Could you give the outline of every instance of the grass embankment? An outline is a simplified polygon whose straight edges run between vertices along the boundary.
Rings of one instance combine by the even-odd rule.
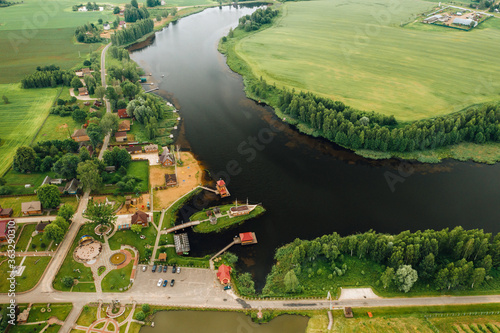
[[[193,227],[194,231],[202,233],[219,232],[232,226],[240,224],[248,220],[256,217],[264,213],[266,211],[262,206],[258,205],[250,214],[241,216],[234,217],[230,217],[227,215],[217,219],[217,224],[213,225],[208,221],[203,222],[200,224]],[[216,207],[213,207],[196,213],[191,216],[190,220],[193,221],[201,220],[205,220],[209,217],[205,214],[207,210],[212,210]],[[219,206],[222,214],[227,214],[230,208],[235,205],[229,205]]]
[[[132,260],[127,266],[120,269],[116,269],[109,272],[102,280],[101,285],[103,292],[113,292],[122,291],[130,285],[130,278],[132,270],[134,263]]]
[[[490,66],[484,63],[471,79],[473,89],[466,89],[457,77],[477,66],[474,60],[448,50],[459,47],[464,38],[487,53],[486,57],[494,56],[495,52],[489,48],[487,40],[498,37],[500,21],[492,18],[470,33],[433,26],[433,31],[422,28],[422,24],[399,27],[399,16],[393,16],[390,24],[380,26],[370,14],[377,6],[383,13],[386,4],[367,5],[326,0],[316,2],[286,3],[282,16],[275,20],[274,26],[266,25],[256,32],[245,32],[239,29],[234,31],[234,37],[219,45],[219,50],[226,54],[229,67],[243,76],[245,85],[261,76],[269,83],[314,93],[344,102],[350,106],[387,114],[394,114],[399,121],[409,121],[433,117],[459,111],[472,104],[498,100],[499,86],[494,84]],[[446,158],[487,163],[494,163],[500,160],[500,144],[492,143],[482,145],[463,143],[457,145],[431,150],[407,153],[358,150],[359,155],[374,159],[385,159],[393,157],[436,163]],[[367,39],[369,43],[356,43],[360,31],[353,28],[356,22],[374,29],[380,29],[380,33]],[[421,1],[406,3],[401,15],[420,13],[417,9],[432,6]],[[296,126],[299,131],[309,135],[320,135],[312,129],[286,115],[285,121]],[[277,114],[282,120],[285,116],[276,106],[277,102],[275,96],[268,96],[265,102],[274,107]],[[334,42],[326,44],[320,40],[329,30],[334,31]],[[319,13],[338,5],[334,20]],[[454,81],[445,87],[441,83],[440,75]],[[433,50],[433,60],[427,61],[429,49],[440,51],[437,55]],[[260,101],[250,90],[246,89],[247,96]],[[369,65],[374,58],[384,67]],[[409,58],[420,66],[406,66]],[[395,60],[391,59],[395,52],[400,56]],[[482,82],[486,76],[489,83]],[[352,7],[364,7],[358,10]]]
[[[180,266],[191,266],[202,267],[209,268],[209,261],[210,255],[204,258],[190,257],[181,256],[176,253],[173,247],[166,248],[167,258],[168,263],[171,264],[175,263]],[[178,210],[188,201],[194,196],[202,191],[202,189],[198,188],[185,195],[182,199],[178,201],[165,211],[164,218],[161,225],[161,229],[165,228],[169,228],[175,225],[175,222],[177,218]],[[172,233],[161,236],[160,244],[174,244],[174,237]],[[156,260],[161,250],[157,251]]]
[[[57,88],[35,89],[25,90],[21,89],[20,84],[0,84],[0,94],[5,96],[9,99],[9,104],[4,104],[2,100],[0,107],[0,117],[2,120],[2,125],[0,128],[0,156],[2,156],[0,163],[0,175],[3,175],[11,165],[17,148],[24,145],[29,145],[43,122],[49,113],[49,109],[53,102],[58,92]],[[5,74],[0,67],[2,73],[1,77],[5,77]]]
[[[248,36],[236,44],[235,51],[242,60],[249,64],[255,77],[262,77],[270,84],[311,92],[343,102],[348,105],[363,110],[371,110],[396,117],[399,121],[409,121],[442,115],[460,110],[469,105],[498,99],[500,88],[497,84],[484,88],[484,79],[498,77],[500,70],[491,66],[500,50],[500,42],[492,47],[491,40],[499,40],[500,21],[492,19],[482,24],[479,29],[466,33],[452,29],[437,29],[432,32],[402,28],[398,25],[414,15],[430,9],[433,5],[423,1],[403,0],[397,14],[390,15],[389,22],[378,23],[373,13],[386,12],[390,9],[391,4],[366,2],[355,3],[345,0],[322,0],[288,3],[284,5],[282,16],[272,28]],[[478,52],[484,55],[484,62],[478,64],[474,56]],[[367,36],[364,29],[378,32]],[[453,52],[454,49],[464,49],[464,53]],[[463,83],[464,73],[467,77],[467,86]],[[365,42],[357,42],[357,38],[362,38]],[[324,43],[325,38],[331,42]]]
[[[94,280],[92,274],[91,269],[77,262],[73,259],[73,253],[78,244],[79,239],[84,235],[89,235],[97,240],[101,239],[94,233],[95,223],[89,223],[82,226],[76,236],[71,247],[66,256],[66,257],[53,282],[54,289],[62,291],[87,292],[94,292],[95,290]],[[71,288],[69,288],[63,285],[61,279],[66,276],[70,276],[78,280],[78,283]]]
[[[17,285],[16,286],[16,292],[23,292],[32,289],[38,283],[51,259],[52,258],[47,256],[45,257],[26,257],[23,264],[26,267],[22,275],[22,276],[16,278]],[[4,261],[0,266],[0,277],[1,281],[5,281],[0,285],[0,293],[5,293],[9,292],[10,284],[6,282],[8,281],[7,278],[10,277],[10,270],[8,261]],[[20,264],[23,258],[21,257],[15,257],[16,265]]]

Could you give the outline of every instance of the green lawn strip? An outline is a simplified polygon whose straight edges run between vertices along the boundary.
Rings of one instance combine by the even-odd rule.
[[[137,234],[131,230],[126,230],[118,231],[108,240],[111,250],[119,250],[122,245],[129,245],[135,247],[139,252],[140,259],[145,257],[145,251],[146,247],[153,247],[155,243],[157,231],[153,225],[148,226],[150,227],[143,228],[141,234]],[[139,235],[144,235],[147,237],[145,239],[141,239]]]
[[[53,282],[54,289],[64,291],[70,291],[71,288],[67,288],[62,284],[61,279],[66,276],[71,276],[81,282],[94,282],[91,269],[80,263],[77,263],[73,258],[73,254],[74,250],[78,244],[79,239],[84,235],[89,235],[93,237],[97,240],[102,240],[94,232],[95,225],[92,223],[87,223],[81,227],[75,238],[71,247],[67,254],[65,259]],[[73,286],[72,291],[95,291],[95,287],[93,283],[83,283]],[[75,271],[78,268],[80,272]]]
[[[0,103],[0,116],[2,120],[2,126],[0,130],[1,145],[0,146],[0,156],[2,156],[0,163],[0,175],[3,175],[11,165],[13,158],[18,147],[25,145],[29,145],[38,130],[48,114],[55,97],[58,92],[58,88],[32,89],[21,89],[20,84],[0,84],[0,91],[9,99],[9,104]],[[5,78],[6,74],[3,71],[3,65],[0,68],[2,72],[1,78]],[[0,65],[4,64],[1,60],[2,56],[0,56]],[[2,55],[10,52],[1,52]],[[2,41],[0,37],[0,45],[2,45]]]
[[[22,276],[16,278],[17,285],[16,286],[16,292],[21,292],[29,290],[33,288],[37,284],[44,272],[52,257],[45,256],[43,257],[27,257],[22,265],[26,267],[22,275]],[[8,261],[4,261],[0,266],[0,281],[6,281],[10,274],[11,269],[9,267]],[[5,293],[9,292],[10,284],[6,282],[1,284],[0,285],[0,293]],[[19,265],[23,257],[15,257],[16,265]]]
[[[55,243],[53,243],[49,248],[49,246],[51,242],[46,240],[43,235],[43,232],[39,234],[35,235],[32,239],[30,247],[30,251],[36,251],[34,250],[41,251],[49,251],[55,247]],[[33,248],[33,245],[35,245],[35,248]]]
[[[101,283],[101,285],[103,292],[117,292],[129,286],[130,282],[130,278],[132,270],[134,263],[132,260],[128,265],[123,268],[113,270],[106,274]]]
[[[47,304],[36,304],[32,306],[28,319],[28,322],[35,322],[48,320],[51,317],[56,317],[63,322],[71,311],[73,306],[72,303],[56,303],[50,305],[51,312],[46,311],[47,307]],[[45,308],[45,312],[40,311]]]
[[[217,224],[213,225],[208,221],[203,222],[200,224],[193,227],[194,231],[197,232],[203,233],[218,232],[228,228],[234,225],[240,224],[248,220],[256,217],[264,213],[265,209],[259,205],[251,212],[247,215],[240,216],[234,217],[224,216],[217,219]],[[205,219],[207,218],[206,212],[200,212],[192,216],[190,220]],[[234,205],[227,205],[223,208],[227,210]]]
[[[27,246],[31,238],[32,234],[35,230],[37,224],[33,224],[29,223],[31,224],[24,224],[21,235],[20,235],[18,240],[16,244],[16,251],[19,252],[25,252]],[[31,252],[31,248],[27,250]]]
[[[87,327],[90,326],[93,322],[97,320],[97,306],[85,306],[82,311],[79,318],[77,320],[76,324],[78,325]]]

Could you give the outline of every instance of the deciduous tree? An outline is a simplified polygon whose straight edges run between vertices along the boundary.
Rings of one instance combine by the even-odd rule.
[[[57,208],[61,201],[59,189],[56,185],[46,184],[47,185],[40,186],[37,190],[37,196],[43,208]]]

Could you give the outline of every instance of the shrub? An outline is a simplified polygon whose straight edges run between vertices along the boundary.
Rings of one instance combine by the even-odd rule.
[[[142,311],[140,311],[135,314],[135,319],[141,321],[143,321],[145,318],[146,317],[144,312]]]
[[[146,313],[150,312],[151,309],[149,304],[146,303],[142,305],[142,310],[145,314]]]
[[[84,66],[90,66],[91,64],[92,63],[88,60],[85,60],[83,63]],[[100,19],[101,21],[103,20],[101,19]]]

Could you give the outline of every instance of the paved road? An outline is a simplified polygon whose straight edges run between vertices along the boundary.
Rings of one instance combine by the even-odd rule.
[[[111,46],[111,43],[110,43],[106,45],[102,51],[101,58],[101,82],[102,86],[106,88],[107,86],[106,82],[105,63],[105,58],[107,49]],[[100,159],[102,159],[104,153],[107,149],[109,143],[110,135],[109,133],[104,139],[102,147],[98,157]],[[106,109],[109,114],[112,111],[111,108],[109,101],[105,99]]]

